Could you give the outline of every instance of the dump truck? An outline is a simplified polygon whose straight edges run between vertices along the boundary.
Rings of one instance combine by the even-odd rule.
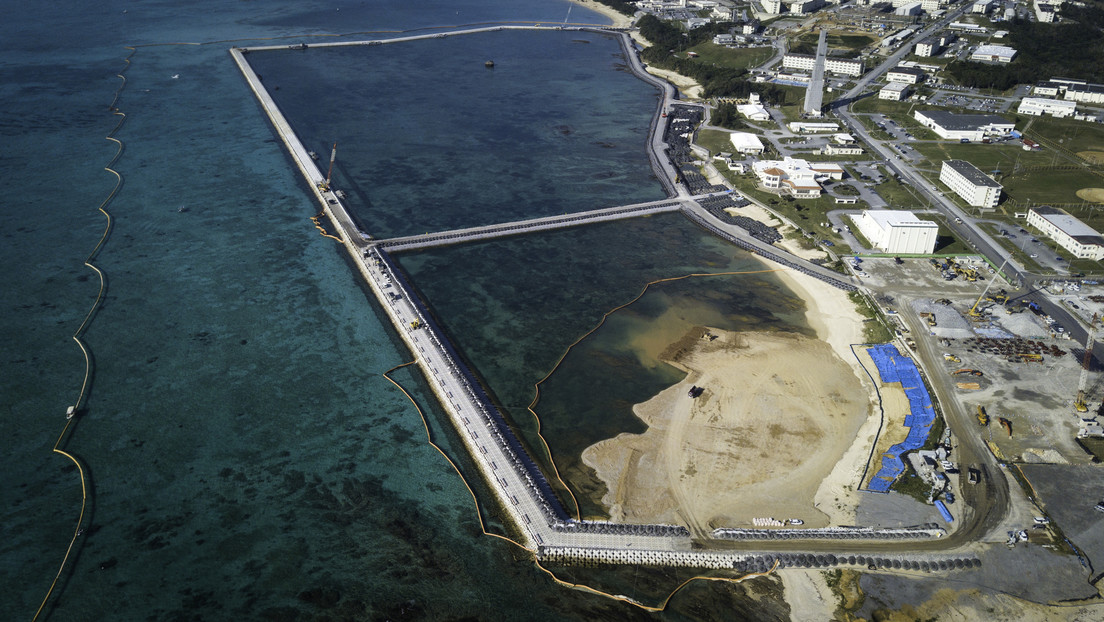
[[[950,353],[943,353],[943,356],[946,361],[956,363],[961,363],[961,359],[955,355]]]
[[[978,404],[977,409],[977,418],[980,426],[988,426],[990,422],[989,417],[986,412],[984,407]]]

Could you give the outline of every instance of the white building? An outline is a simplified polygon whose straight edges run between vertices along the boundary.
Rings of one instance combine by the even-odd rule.
[[[938,39],[930,38],[917,43],[914,48],[914,52],[917,56],[930,57],[937,55],[941,51],[942,47]]]
[[[880,210],[866,210],[860,215],[851,215],[852,221],[856,223],[864,237],[876,248],[890,254],[931,254],[934,250],[938,235],[938,224],[931,221],[920,220],[913,213],[906,211]]]
[[[1000,197],[1002,186],[971,163],[961,160],[948,160],[943,162],[939,180],[953,191],[969,205],[984,208],[992,208],[996,207]]]
[[[911,85],[898,82],[892,82],[883,87],[879,92],[879,98],[882,99],[896,101],[901,101],[907,98],[911,89]]]
[[[1083,83],[1078,84],[1070,84],[1066,87],[1064,99],[1069,100],[1087,103],[1104,103],[1104,85]]]
[[[744,132],[733,132],[730,136],[730,140],[734,148],[738,153],[745,154],[761,154],[766,149],[759,137],[753,134]]]
[[[1056,96],[1065,89],[1065,85],[1051,81],[1047,81],[1036,84],[1032,89],[1032,93],[1036,95],[1051,96]]]
[[[858,77],[864,73],[864,66],[861,60],[853,59],[831,58],[825,58],[825,71],[833,74]],[[807,71],[813,71],[816,61],[816,56],[801,54],[784,54],[782,67]]]
[[[1034,9],[1036,20],[1041,23],[1053,23],[1057,18],[1057,13],[1055,5],[1050,3],[1040,2],[1036,1],[1034,4]]]
[[[1097,260],[1104,259],[1104,236],[1071,215],[1062,210],[1047,206],[1032,207],[1028,212],[1027,223],[1049,237],[1077,258]]]
[[[1049,114],[1056,117],[1067,117],[1071,116],[1075,113],[1077,102],[1073,101],[1042,98],[1025,97],[1021,102],[1017,110],[1018,114],[1024,114],[1036,116],[1040,116],[1044,114]]]
[[[783,5],[781,0],[763,0],[761,2],[764,12],[774,15],[781,14]]]
[[[856,145],[844,145],[828,144],[821,148],[821,153],[828,155],[858,155],[864,153],[864,149]]]
[[[844,171],[838,164],[815,162],[811,163],[803,159],[787,157],[782,160],[767,160],[755,162],[752,169],[764,187],[782,194],[788,194],[797,198],[819,198],[823,190],[819,182],[828,179],[842,179]]]
[[[979,114],[960,114],[935,110],[916,110],[913,117],[923,125],[931,129],[943,139],[956,140],[981,141],[986,135],[1005,135],[1015,129],[1015,124],[997,115]]]
[[[984,44],[978,46],[973,52],[970,57],[970,61],[983,61],[1007,63],[1011,62],[1017,52],[1014,48],[998,45]]]
[[[971,10],[972,13],[981,14],[987,14],[996,4],[994,0],[976,0],[973,4]]]
[[[766,121],[770,120],[770,116],[765,107],[759,104],[737,104],[737,110],[740,114],[753,121]]]
[[[724,46],[733,45],[736,43],[736,37],[732,34],[716,34],[713,39],[713,43],[716,45],[720,45]]]
[[[904,67],[898,66],[888,71],[886,77],[889,82],[897,82],[909,84],[918,84],[925,76],[924,71],[915,67]]]
[[[922,10],[929,13],[939,10],[947,2],[944,0],[919,0]],[[895,9],[915,2],[918,0],[891,0],[891,4]],[[879,3],[876,1],[872,1],[868,4],[873,5]]]
[[[834,132],[839,130],[839,124],[832,122],[792,122],[787,125],[791,131],[795,133],[805,133]]]
[[[826,5],[824,0],[787,0],[786,4],[788,4],[790,14],[801,15],[811,13]]]
[[[894,14],[898,16],[919,16],[923,12],[922,7],[922,3],[918,1],[905,4],[895,9]]]

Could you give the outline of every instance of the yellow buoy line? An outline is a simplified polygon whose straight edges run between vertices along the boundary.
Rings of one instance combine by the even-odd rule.
[[[457,465],[440,446],[434,442],[425,413],[408,391],[390,376],[392,372],[408,366],[415,365],[415,360],[395,366],[383,373],[384,377],[402,392],[415,408],[425,429],[427,441],[452,467],[471,496],[475,505],[475,511],[482,535],[491,536],[505,541],[531,554],[533,565],[546,574],[558,585],[626,603],[649,612],[659,612],[665,610],[674,596],[689,584],[695,581],[711,581],[731,583],[739,583],[752,578],[769,575],[777,569],[779,561],[775,560],[771,568],[763,572],[750,573],[737,577],[721,577],[698,575],[686,579],[673,590],[657,605],[647,605],[629,597],[604,591],[581,583],[572,582],[561,579],[552,571],[542,565],[535,550],[525,546],[506,536],[487,531],[478,499],[473,489]],[[685,276],[661,280],[656,282],[686,278]],[[619,306],[619,310],[632,302]],[[743,272],[727,274],[748,274]]]
[[[136,51],[136,47],[126,46],[131,51],[124,60],[125,66],[116,76],[121,80],[108,109],[119,119],[105,139],[117,144],[117,151],[103,169],[115,177],[116,183],[105,199],[98,205],[98,211],[104,215],[106,222],[102,235],[83,263],[97,274],[100,283],[97,295],[82,322],[72,336],[83,354],[85,365],[84,376],[77,399],[67,410],[65,424],[52,448],[52,452],[64,456],[76,466],[80,479],[82,496],[80,510],[72,536],[53,580],[32,620],[38,619],[54,591],[83,530],[82,526],[89,494],[88,480],[82,464],[74,455],[62,449],[62,445],[73,428],[77,416],[86,399],[93,373],[93,363],[88,347],[82,338],[100,306],[106,290],[106,280],[103,271],[92,262],[106,242],[113,226],[113,220],[106,208],[119,192],[123,181],[122,177],[113,167],[123,152],[123,143],[114,136],[126,120],[126,115],[117,108],[120,93],[126,85],[124,73],[131,63],[131,59]]]
[[[663,278],[648,282],[634,298],[605,312],[596,325],[586,332],[567,347],[546,375],[534,384],[534,398],[527,408],[536,422],[536,433],[544,447],[546,454],[557,479],[570,496],[575,507],[576,520],[582,520],[580,506],[571,489],[562,478],[554,461],[550,447],[542,432],[542,422],[535,409],[540,399],[541,393],[541,385],[549,379],[561,365],[568,355],[576,346],[603,326],[609,317],[615,313],[633,304],[643,297],[653,285],[698,277],[711,277],[769,273],[787,270],[788,268],[767,269],[744,271],[733,271],[713,273],[692,273],[679,276]]]

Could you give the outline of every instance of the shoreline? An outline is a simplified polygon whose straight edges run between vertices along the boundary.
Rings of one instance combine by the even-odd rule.
[[[633,22],[633,17],[625,15],[609,7],[594,0],[569,0],[574,4],[603,15],[608,18],[611,22],[610,26],[617,28],[628,28]]]
[[[663,359],[687,373],[686,378],[634,407],[634,413],[649,426],[643,434],[622,434],[587,447],[581,458],[608,487],[602,502],[614,522],[662,522],[684,525],[700,537],[721,526],[750,526],[753,518],[801,518],[807,527],[854,524],[859,481],[879,424],[874,410],[877,394],[849,346],[862,342],[863,324],[846,292],[799,272],[779,271],[783,284],[806,302],[806,320],[817,338],[791,333],[732,333],[701,327],[670,346]],[[686,395],[691,386],[704,386],[707,392],[695,400]]]

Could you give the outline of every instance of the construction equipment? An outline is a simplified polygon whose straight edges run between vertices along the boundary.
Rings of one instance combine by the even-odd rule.
[[[1029,353],[1021,353],[1017,355],[1023,362],[1035,362],[1042,363],[1044,362],[1044,358],[1041,354]]]
[[[1077,411],[1083,413],[1089,411],[1085,399],[1085,391],[1087,386],[1088,372],[1091,365],[1093,348],[1095,344],[1096,324],[1098,318],[1097,314],[1094,314],[1089,324],[1082,364],[1082,368],[1079,380],[1077,397],[1074,406]]]
[[[410,325],[411,329],[417,329],[421,327],[422,325],[420,319],[416,319],[412,321],[411,320]]]
[[[1011,437],[1012,435],[1012,427],[1011,422],[1007,419],[1003,417],[998,417],[999,423],[1005,428],[1008,433],[1008,436]]]
[[[318,189],[323,192],[329,191],[330,187],[332,172],[336,157],[336,142],[335,142],[332,149],[328,172],[327,173],[326,179],[318,184]]]
[[[961,363],[961,359],[955,355],[950,353],[943,353],[943,356],[946,361],[956,363]]]
[[[919,312],[919,317],[925,320],[927,324],[931,327],[937,327],[937,322],[936,317],[933,313],[927,312]]]
[[[951,372],[951,375],[959,375],[966,374],[975,376],[980,377],[984,374],[979,370],[972,369],[968,368],[963,368]]]
[[[978,274],[974,269],[956,264],[951,265],[954,272],[968,281],[972,282],[978,280]]]
[[[990,422],[989,416],[987,414],[984,407],[978,404],[977,409],[977,418],[980,426],[988,426]]]
[[[973,319],[977,319],[981,317],[981,313],[977,310],[979,305],[989,292],[989,290],[998,279],[994,278],[989,280],[989,282],[977,300],[967,313],[968,317]],[[1002,274],[1004,268],[1008,260],[1007,257],[995,273]]]

